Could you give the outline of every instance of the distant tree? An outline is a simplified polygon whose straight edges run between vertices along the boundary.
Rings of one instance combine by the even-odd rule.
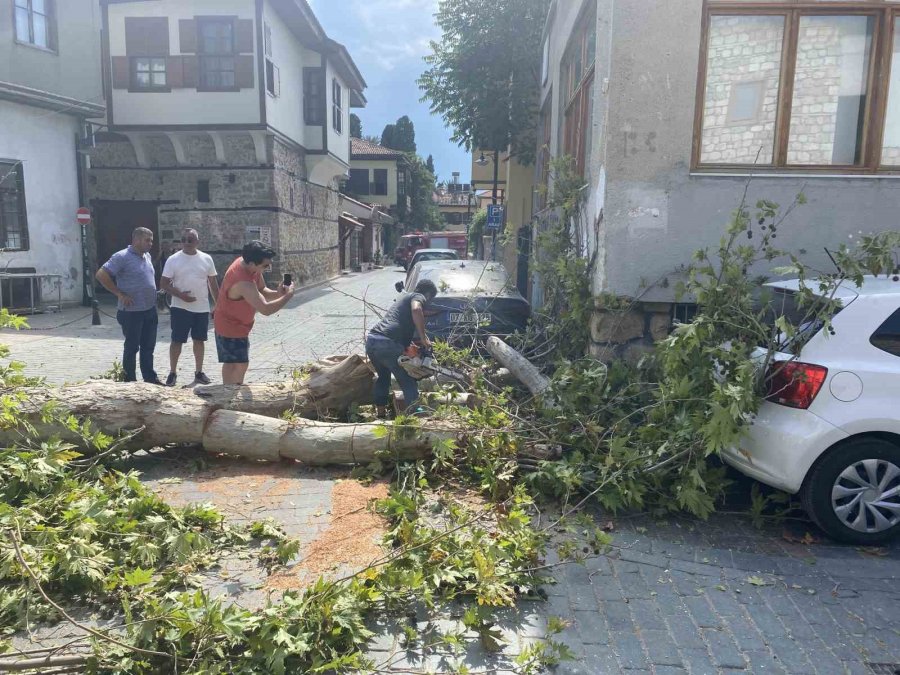
[[[410,153],[415,153],[417,149],[415,138],[415,130],[414,125],[408,116],[405,115],[398,119],[395,125],[392,139],[393,145],[389,146],[395,149]]]
[[[438,176],[435,169],[433,157],[430,153],[427,158],[425,163],[428,170],[434,175],[437,181]]]
[[[419,157],[411,153],[407,153],[410,169],[410,207],[408,213],[404,213],[403,219],[405,223],[417,229],[430,230],[441,229],[444,224],[443,218],[433,200],[435,185],[434,175],[428,169],[425,162]]]
[[[433,113],[439,113],[453,130],[452,140],[471,151],[479,149],[501,152],[507,149],[523,163],[531,163],[536,149],[536,131],[539,108],[541,61],[541,37],[551,0],[439,0],[436,20],[442,31],[440,42],[431,41],[432,53],[424,58],[430,67],[421,77],[418,82]]]
[[[396,123],[387,125],[382,133],[381,144],[385,147],[409,153],[415,153],[417,149],[415,139],[415,130],[414,125],[408,116],[404,116],[398,119]]]
[[[395,124],[389,124],[385,126],[381,136],[380,143],[384,147],[390,148],[394,148],[394,144]]]
[[[356,138],[362,138],[362,124],[360,118],[354,113],[350,113],[350,136]]]
[[[374,136],[371,135],[367,136],[363,136],[362,138],[366,141],[371,143],[375,145],[381,145],[381,138],[377,136]]]

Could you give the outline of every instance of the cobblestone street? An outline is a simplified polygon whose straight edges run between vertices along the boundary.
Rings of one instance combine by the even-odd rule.
[[[475,645],[462,657],[408,652],[401,644],[403,623],[377,623],[370,656],[388,672],[454,672],[464,663],[472,672],[515,673],[514,657],[533,640],[541,638],[550,616],[559,616],[570,624],[561,637],[578,659],[561,664],[555,672],[592,674],[619,673],[693,674],[760,673],[810,674],[900,672],[900,543],[872,550],[832,544],[805,520],[754,527],[745,513],[750,482],[736,476],[728,503],[708,521],[637,514],[594,514],[599,522],[610,523],[614,544],[608,555],[590,558],[585,564],[552,567],[557,583],[546,586],[548,601],[523,601],[517,610],[504,613],[501,628],[508,645],[500,654]],[[232,491],[220,505],[231,520],[243,522],[271,514],[307,546],[326,525],[333,505],[332,492],[346,471],[300,469],[296,464],[262,465],[227,459],[207,460],[201,453],[168,451],[157,456],[137,458],[135,466],[153,488],[180,503],[223,499],[211,486],[230,481]],[[252,380],[285,378],[289,369],[320,356],[360,350],[365,327],[375,318],[359,297],[384,309],[396,295],[392,284],[403,276],[397,268],[340,278],[328,285],[301,291],[287,309],[271,318],[259,318],[251,338]],[[30,318],[31,331],[3,331],[2,341],[11,345],[13,357],[27,361],[29,373],[43,375],[51,383],[82,380],[105,371],[120,354],[121,337],[115,320],[104,314],[102,326],[92,328],[89,312],[81,308]],[[264,574],[248,561],[232,561],[227,575],[211,577],[208,585],[248,605],[262,604]],[[435,625],[446,631],[462,625],[457,606],[432,615],[425,611],[407,619],[422,635]],[[161,376],[166,372],[168,318],[161,319],[156,363]],[[217,381],[219,373],[213,347],[207,355],[207,372]],[[182,382],[190,378],[190,355],[186,349],[179,374]],[[52,636],[62,641],[65,629]]]
[[[247,381],[272,380],[288,375],[292,367],[330,354],[349,353],[362,349],[366,326],[378,319],[372,309],[387,308],[396,295],[393,283],[404,278],[400,268],[392,267],[368,273],[340,277],[326,284],[299,291],[285,309],[271,317],[258,317],[251,336],[251,363]],[[45,377],[50,384],[83,381],[107,371],[115,360],[121,360],[122,334],[115,318],[115,306],[106,301],[102,306],[101,326],[91,326],[91,309],[78,306],[61,312],[27,317],[30,329],[21,331],[3,330],[3,339],[12,349],[12,358],[25,361],[28,374]],[[163,380],[168,371],[169,316],[161,313],[155,355],[156,369]],[[221,371],[216,356],[211,328],[204,366],[214,382],[220,381]],[[188,384],[192,379],[193,359],[189,343],[184,349],[179,364],[179,384]],[[360,298],[365,298],[370,305],[368,310]]]

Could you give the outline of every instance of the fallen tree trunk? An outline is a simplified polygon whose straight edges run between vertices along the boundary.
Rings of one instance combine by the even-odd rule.
[[[525,385],[533,395],[539,396],[546,392],[550,385],[550,380],[546,377],[525,357],[502,340],[494,335],[487,339],[487,351],[498,361],[509,370],[509,372]]]
[[[419,459],[429,455],[435,443],[456,436],[451,431],[422,428],[398,430],[389,423],[337,424],[305,420],[288,421],[233,411],[221,410],[211,414],[203,435],[203,448],[210,452],[229,454],[265,461],[277,461],[283,458],[295,459],[309,465],[354,464],[371,462],[380,456],[401,460]]]
[[[353,403],[364,404],[371,402],[373,374],[366,360],[357,354],[349,357],[333,357],[314,366],[308,378],[297,383],[291,382],[236,386],[212,385],[190,389],[168,389],[145,383],[119,383],[101,380],[57,388],[34,388],[22,390],[26,401],[22,409],[25,419],[45,435],[60,434],[59,425],[43,425],[40,414],[45,405],[52,404],[61,412],[91,420],[94,428],[115,436],[127,431],[144,428],[131,441],[128,447],[145,448],[173,444],[201,444],[207,419],[214,411],[225,409],[275,418],[290,409],[301,417],[319,417],[330,411],[345,412]],[[8,432],[0,435],[0,442],[14,441],[14,436]]]
[[[304,419],[289,421],[278,416],[289,409],[305,417],[323,416],[328,411],[345,411],[352,403],[367,403],[371,400],[373,373],[364,357],[356,355],[348,357],[333,357],[311,367],[308,378],[300,382],[232,386],[214,385],[189,389],[168,389],[146,383],[119,383],[100,380],[66,387],[26,389],[23,411],[29,422],[45,435],[60,434],[60,425],[43,425],[40,414],[46,404],[54,404],[60,412],[91,420],[94,429],[113,436],[140,429],[127,443],[130,449],[145,449],[174,444],[200,445],[209,452],[235,455],[257,460],[278,461],[286,457],[312,465],[367,463],[381,457],[403,460],[418,459],[429,455],[435,443],[456,436],[452,431],[421,428],[398,429],[389,423],[357,424],[337,424]],[[0,435],[0,441],[14,440],[11,433],[7,439]]]

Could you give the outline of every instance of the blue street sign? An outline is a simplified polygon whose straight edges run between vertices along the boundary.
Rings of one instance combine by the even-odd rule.
[[[486,227],[489,230],[500,230],[502,227],[504,216],[504,206],[500,205],[490,205],[487,207],[488,213]]]

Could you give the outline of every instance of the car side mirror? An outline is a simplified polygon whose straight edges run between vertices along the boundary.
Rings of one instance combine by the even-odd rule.
[[[397,281],[394,286],[397,292],[399,293],[403,292],[404,288],[404,283],[401,281]]]

